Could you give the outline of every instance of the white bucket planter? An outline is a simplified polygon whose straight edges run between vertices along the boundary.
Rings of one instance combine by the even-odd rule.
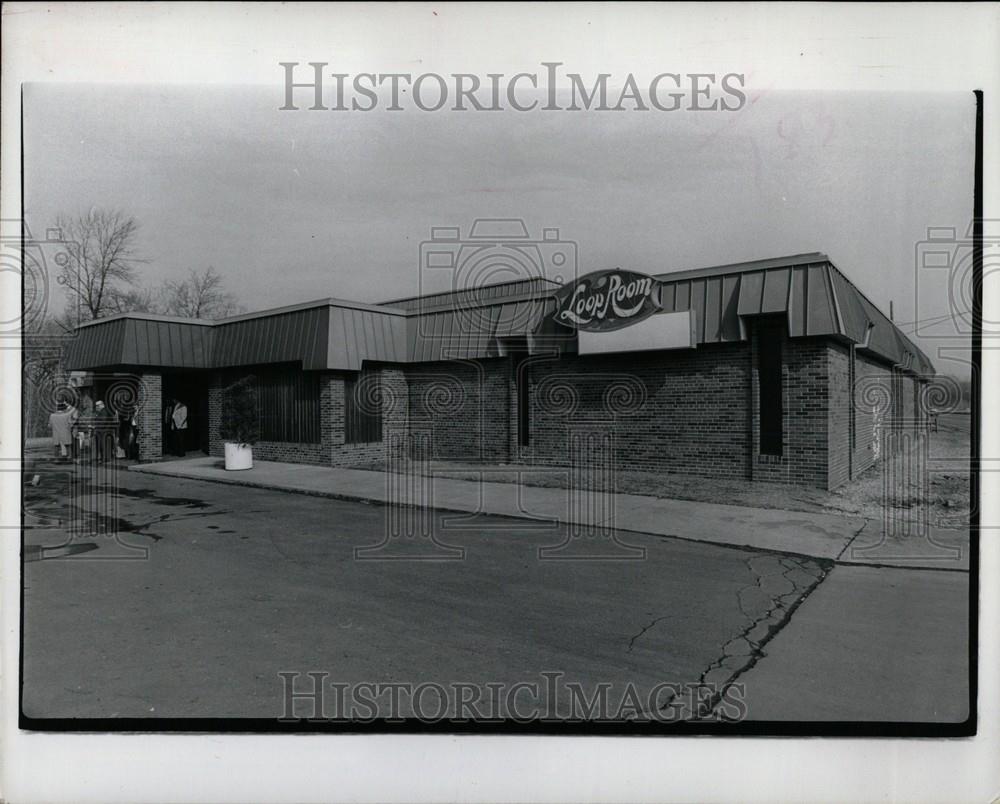
[[[253,463],[252,446],[248,444],[241,444],[226,442],[224,446],[225,448],[225,468],[228,471],[245,470],[253,468]]]

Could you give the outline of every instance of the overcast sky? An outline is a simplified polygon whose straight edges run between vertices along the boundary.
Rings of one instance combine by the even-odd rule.
[[[251,310],[331,296],[371,302],[419,292],[419,247],[433,226],[468,226],[477,218],[523,218],[534,235],[553,227],[578,246],[580,273],[614,266],[655,273],[822,250],[884,311],[892,298],[898,323],[947,314],[949,294],[941,272],[919,271],[916,250],[928,227],[955,227],[964,235],[972,215],[974,99],[969,95],[798,93],[749,94],[751,100],[741,112],[421,112],[356,112],[282,111],[283,87],[28,85],[24,91],[25,216],[34,233],[43,232],[60,212],[71,214],[93,206],[122,209],[140,221],[143,281],[152,284],[212,265],[224,275],[230,290]],[[915,337],[941,370],[967,376],[967,370],[937,352],[943,340]],[[443,289],[440,273],[423,277],[423,289]]]

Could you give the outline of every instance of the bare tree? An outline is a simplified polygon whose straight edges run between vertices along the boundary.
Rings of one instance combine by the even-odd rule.
[[[115,288],[109,294],[105,308],[107,314],[114,314],[131,312],[150,313],[159,313],[163,311],[162,293],[144,287],[135,287],[126,290]]]
[[[59,216],[57,224],[66,240],[74,244],[62,269],[61,282],[69,295],[71,308],[78,307],[82,316],[96,319],[115,311],[135,279],[135,267],[140,261],[135,252],[138,224],[134,217],[115,210],[95,209],[73,216]]]
[[[184,281],[165,283],[162,293],[162,309],[167,314],[194,318],[217,319],[236,314],[244,310],[235,297],[224,289],[222,276],[211,266],[200,272],[192,269]]]
[[[44,310],[29,321],[30,327],[24,333],[22,405],[25,434],[44,435],[48,433],[48,415],[54,408],[58,389],[66,383],[65,352],[67,338],[81,321],[97,319],[111,314],[134,311],[155,312],[160,298],[152,291],[136,286],[136,266],[143,262],[136,254],[136,240],[139,227],[136,219],[119,211],[95,208],[77,215],[60,215],[55,222],[66,245],[58,279],[67,294],[67,304],[61,312]]]
[[[63,368],[66,328],[54,318],[35,323],[31,330],[24,332],[22,344],[22,419],[25,437],[44,436],[49,434],[48,416],[54,409],[58,398],[55,392],[67,374]]]

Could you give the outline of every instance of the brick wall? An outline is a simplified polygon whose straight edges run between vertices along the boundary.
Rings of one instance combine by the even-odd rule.
[[[516,426],[512,436],[510,426],[510,419],[513,395],[512,391],[514,363],[512,358],[481,361],[483,370],[481,391],[484,423],[482,440],[484,461],[510,462],[512,454],[511,448],[516,445]]]
[[[714,476],[744,478],[748,476],[749,456],[747,448],[748,414],[747,398],[750,378],[749,352],[746,343],[720,346],[705,346],[690,350],[637,353],[627,356],[565,356],[557,361],[537,361],[529,364],[531,419],[531,445],[520,450],[520,460],[540,464],[565,464],[569,439],[610,432],[614,434],[614,460],[619,469],[660,470]]]
[[[885,450],[893,448],[895,441],[882,439],[883,433],[901,428],[912,428],[924,419],[920,398],[920,381],[915,377],[892,369],[858,352],[856,359],[856,379],[853,399],[856,421],[857,437],[853,453],[854,460],[853,473],[855,478],[883,458]]]
[[[383,429],[381,442],[345,444],[344,413],[345,372],[323,372],[319,380],[321,440],[314,444],[259,442],[254,449],[258,459],[359,467],[385,461],[392,436],[413,432],[429,438],[432,458],[496,463],[514,461],[546,465],[567,465],[569,445],[591,435],[613,434],[612,461],[617,468],[675,472],[714,477],[743,478],[836,488],[874,463],[873,433],[891,422],[893,388],[901,389],[903,415],[913,418],[915,380],[906,376],[893,381],[892,371],[860,354],[856,357],[854,390],[850,381],[850,348],[823,338],[782,339],[783,455],[760,456],[756,333],[751,326],[751,337],[744,343],[702,346],[698,349],[601,356],[539,356],[412,365],[373,364],[365,368],[379,389],[367,396],[382,406]],[[529,392],[531,444],[519,448],[515,361],[524,359]],[[234,378],[217,371],[209,387],[210,454],[224,455],[218,432],[223,382]],[[155,375],[156,425],[142,454],[159,453],[159,375]],[[852,397],[856,434],[851,445]]]
[[[210,375],[208,394],[208,405],[209,455],[217,457],[224,457],[224,447],[219,434],[219,427],[221,420],[221,410],[222,390],[225,385],[221,374],[217,372]]]
[[[828,458],[829,394],[828,389],[827,340],[818,338],[803,338],[789,339],[782,330],[782,374],[783,434],[781,456],[760,454],[759,434],[758,333],[754,327],[750,338],[753,363],[751,397],[752,420],[751,437],[753,461],[751,478],[757,480],[827,487],[829,480]]]
[[[876,463],[877,448],[886,449],[880,434],[900,421],[913,422],[915,414],[915,389],[919,382],[856,351],[853,389],[851,383],[851,347],[830,340],[814,339],[785,339],[786,357],[783,380],[786,414],[785,431],[785,453],[780,460],[758,456],[754,469],[754,478],[823,486],[831,490],[858,476]],[[756,387],[754,397],[756,434]],[[853,415],[854,421],[853,444],[851,421]]]
[[[848,481],[852,476],[851,433],[852,393],[850,371],[851,347],[831,341],[828,345],[827,354],[828,385],[829,393],[827,439],[828,447],[828,478],[827,487],[833,489]]]
[[[162,375],[158,372],[144,372],[139,375],[142,388],[142,403],[137,415],[139,460],[143,462],[162,460]]]
[[[878,450],[876,446],[879,431],[891,422],[893,381],[891,369],[866,357],[860,353],[856,353],[855,368],[855,385],[853,398],[856,426],[856,434],[853,452],[853,473],[855,478],[875,464]]]
[[[407,381],[403,370],[399,367],[384,365],[371,365],[363,383],[371,383],[366,387],[356,386],[366,405],[379,405],[382,412],[382,437],[380,441],[348,444],[345,440],[344,418],[345,408],[345,379],[350,375],[343,373],[325,373],[321,380],[321,425],[324,454],[327,464],[337,466],[362,466],[380,462],[386,458],[388,445],[393,437],[407,431]]]
[[[506,462],[510,455],[509,415],[512,362],[509,357],[485,360],[429,363],[405,369],[408,397],[409,424],[412,429],[429,434],[433,447],[432,458],[490,462]]]

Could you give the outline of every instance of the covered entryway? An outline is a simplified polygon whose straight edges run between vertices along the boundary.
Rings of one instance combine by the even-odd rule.
[[[208,396],[209,377],[208,372],[164,372],[162,376],[162,404],[160,420],[163,428],[162,439],[162,454],[164,458],[177,457],[193,452],[207,455],[209,451],[209,419]],[[176,446],[170,436],[170,412],[175,401],[181,401],[187,408],[187,427]]]

